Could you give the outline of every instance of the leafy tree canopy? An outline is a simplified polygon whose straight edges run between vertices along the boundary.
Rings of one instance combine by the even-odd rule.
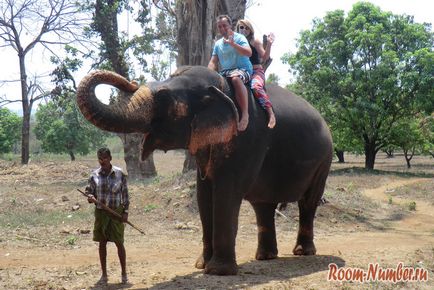
[[[362,145],[366,158],[365,167],[373,169],[377,152],[387,144],[391,130],[395,123],[403,119],[415,116],[417,112],[424,111],[432,112],[434,103],[434,70],[433,35],[430,24],[416,24],[411,16],[394,14],[382,11],[377,7],[367,2],[358,2],[346,16],[342,10],[331,11],[322,19],[314,19],[312,29],[301,32],[298,42],[298,51],[294,54],[286,54],[282,59],[291,66],[299,86],[303,89],[302,95],[318,107],[331,126],[335,139],[340,140],[335,136],[345,136],[339,143],[344,147],[354,141]]]

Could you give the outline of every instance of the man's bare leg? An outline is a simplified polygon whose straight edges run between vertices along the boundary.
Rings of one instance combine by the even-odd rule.
[[[118,255],[121,267],[121,271],[122,283],[125,284],[126,284],[128,280],[127,281],[126,263],[126,251],[123,243],[116,243],[117,248],[118,252]]]
[[[100,262],[102,273],[102,275],[100,279],[97,283],[98,284],[104,285],[107,284],[108,279],[107,270],[107,265],[106,267],[107,261],[107,240],[105,240],[99,242],[99,254]]]
[[[249,120],[248,105],[248,99],[247,90],[242,81],[239,77],[233,77],[231,78],[235,91],[236,98],[241,111],[241,118],[238,124],[238,131],[243,131],[247,128]]]

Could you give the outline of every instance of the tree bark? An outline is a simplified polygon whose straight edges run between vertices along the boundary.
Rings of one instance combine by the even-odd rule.
[[[410,164],[412,157],[413,159],[414,153],[414,147],[411,151],[411,154],[409,154],[409,150],[408,149],[404,149],[403,151],[407,166],[408,169],[412,168],[411,167],[411,162]]]
[[[128,175],[129,179],[138,180],[155,176],[157,175],[152,153],[144,162],[140,162],[138,158],[140,154],[139,150],[142,138],[142,134],[134,133],[132,134],[123,134],[117,135],[122,139],[124,150],[124,159],[126,163]]]
[[[233,19],[233,26],[240,19],[244,17],[246,6],[246,0],[219,0],[211,1],[201,0],[197,1],[189,0],[177,1],[176,5],[177,33],[178,54],[177,61],[177,66],[188,65],[198,65],[207,66],[210,59],[216,33],[215,20],[218,15],[223,14],[227,14]],[[193,156],[186,150],[186,157],[184,164],[183,172],[196,169],[196,164]]]
[[[387,149],[389,150],[385,150],[385,152],[387,156],[387,158],[392,158],[394,157],[394,153],[393,149]]]
[[[31,111],[30,113],[31,108],[29,105],[28,87],[27,82],[27,77],[25,63],[25,54],[22,47],[20,45],[18,48],[19,65],[20,71],[20,79],[22,102],[22,108],[23,112],[22,127],[21,150],[21,164],[28,164],[29,160],[29,150],[30,128],[30,119]]]
[[[375,142],[366,142],[365,140],[365,168],[371,170],[375,169],[374,168],[376,155],[378,151],[378,149],[376,149]]]
[[[75,161],[75,156],[73,151],[69,151],[70,159],[71,161]]]
[[[102,40],[105,45],[105,56],[110,62],[114,71],[126,78],[129,79],[129,67],[122,52],[118,34],[117,11],[114,7],[116,1],[111,0],[107,1],[97,0],[95,4],[95,11],[94,22],[96,31],[100,33]],[[129,178],[134,179],[139,179],[154,176],[157,174],[152,153],[144,162],[140,162],[140,147],[142,136],[141,134],[123,134],[118,135],[122,140],[124,147],[124,158],[127,168]],[[120,95],[121,99],[124,96]]]

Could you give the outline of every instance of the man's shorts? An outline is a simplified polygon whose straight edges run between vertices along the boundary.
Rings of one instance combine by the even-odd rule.
[[[251,76],[249,72],[243,69],[226,69],[228,70],[223,70],[218,73],[224,77],[229,78],[234,77],[238,77],[242,80],[244,84],[246,84],[251,80]]]
[[[116,243],[124,243],[124,234],[125,224],[115,218],[104,210],[102,209],[95,208],[95,220],[93,234],[93,240],[98,242],[107,240],[108,241]],[[121,206],[115,210],[117,213],[122,214],[123,210],[123,206]]]

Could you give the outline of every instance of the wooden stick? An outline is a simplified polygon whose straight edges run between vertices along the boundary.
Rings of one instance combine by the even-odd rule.
[[[96,203],[102,207],[103,209],[111,214],[119,220],[122,221],[122,216],[118,213],[113,210],[101,202],[96,199],[95,198]],[[144,231],[139,228],[130,222],[128,221],[124,222],[126,223],[138,231],[142,234],[145,235]],[[79,189],[77,189],[78,191],[84,195],[84,196],[89,197],[87,194]]]
[[[277,209],[275,209],[275,212],[281,216],[288,220],[288,217],[281,212]]]

